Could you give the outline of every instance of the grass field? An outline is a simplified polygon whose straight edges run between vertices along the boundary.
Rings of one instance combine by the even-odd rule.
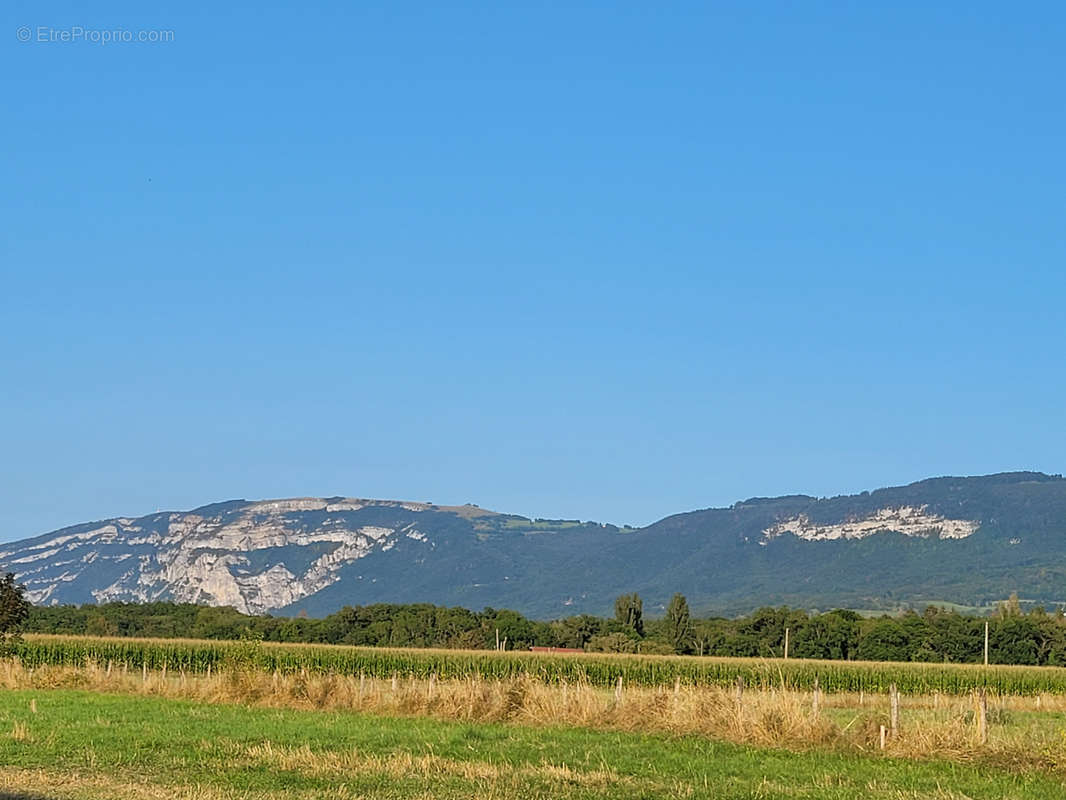
[[[182,798],[204,800],[223,798],[508,798],[860,798],[867,799],[1066,798],[1066,677],[1053,670],[682,658],[553,656],[442,651],[376,651],[354,648],[36,637],[21,644],[23,658],[0,659],[0,800],[61,800],[65,798]],[[894,735],[881,739],[892,718],[887,694],[847,686],[877,686],[890,681],[913,688],[899,697],[899,725]],[[1021,691],[960,692],[966,683]]]
[[[806,800],[851,800],[972,799],[1060,800],[1066,793],[1066,784],[1054,775],[935,761],[917,761],[814,750],[803,753],[747,747],[697,737],[387,717],[351,713],[259,708],[65,690],[36,691],[0,691],[0,797],[77,799],[294,800],[357,798],[594,798],[802,798]]]

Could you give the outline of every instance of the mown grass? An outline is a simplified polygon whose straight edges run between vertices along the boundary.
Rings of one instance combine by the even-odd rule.
[[[1066,795],[1066,785],[1056,776],[937,761],[915,761],[818,751],[799,753],[741,746],[696,737],[488,723],[475,724],[420,718],[397,718],[340,712],[269,709],[65,690],[7,691],[0,692],[0,783],[7,795],[55,798],[159,798],[277,800],[320,798],[560,798],[793,798],[807,800],[1015,799],[1048,800]]]

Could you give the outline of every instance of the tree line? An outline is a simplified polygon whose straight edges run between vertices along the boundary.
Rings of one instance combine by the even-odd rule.
[[[991,617],[970,616],[931,606],[923,611],[867,618],[846,609],[817,614],[790,608],[763,608],[741,618],[693,617],[684,596],[676,593],[662,618],[645,620],[642,599],[635,593],[618,597],[613,617],[579,615],[551,621],[532,620],[512,610],[487,608],[479,612],[424,604],[380,604],[346,607],[324,618],[256,616],[244,615],[231,608],[160,602],[140,604],[118,603],[16,608],[20,629],[26,632],[174,638],[237,639],[372,646],[495,649],[498,640],[508,649],[524,650],[534,646],[582,649],[597,652],[756,657],[783,657],[787,628],[790,658],[978,663],[983,659],[985,623],[989,624],[990,659],[993,663],[1066,666],[1066,618],[1061,608],[1048,613],[1039,607],[1023,612],[1015,595]],[[0,587],[0,595],[16,592],[19,588],[8,579]]]

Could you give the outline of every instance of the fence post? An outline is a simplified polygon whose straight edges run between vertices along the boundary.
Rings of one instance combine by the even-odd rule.
[[[894,739],[898,735],[899,721],[899,693],[896,683],[890,684],[890,721],[891,735]]]
[[[886,746],[886,735],[887,731],[885,726],[882,724],[880,727],[880,749],[884,750]]]
[[[788,659],[789,647],[789,634],[790,632],[788,627],[785,628],[784,647],[784,653],[783,655],[784,659]]]
[[[620,703],[622,699],[623,683],[623,679],[621,675],[619,675],[617,680],[615,692],[615,702]]]
[[[736,679],[735,694],[736,702],[738,706],[742,704],[742,698],[745,686],[745,682],[743,676],[738,675]]]
[[[987,726],[987,697],[986,690],[983,686],[979,691],[977,696],[978,706],[978,736],[981,745],[987,744],[988,735]]]
[[[821,692],[819,678],[815,675],[812,699],[812,715],[817,716],[819,711],[820,699]]]

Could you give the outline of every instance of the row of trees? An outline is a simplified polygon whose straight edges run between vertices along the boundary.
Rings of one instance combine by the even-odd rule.
[[[785,630],[789,630],[789,657],[803,658],[951,662],[977,662],[982,659],[985,622],[990,622],[990,653],[992,662],[1010,664],[1066,665],[1066,619],[1061,608],[1049,614],[1039,607],[1023,613],[1015,596],[991,618],[964,615],[934,607],[899,615],[866,618],[846,609],[817,614],[786,608],[764,608],[740,618],[694,618],[683,595],[675,594],[663,618],[644,620],[642,599],[635,593],[618,597],[613,618],[583,615],[547,622],[528,619],[518,612],[488,608],[480,612],[422,604],[380,604],[345,608],[322,619],[247,616],[231,609],[169,603],[29,607],[10,575],[0,582],[0,633],[21,626],[23,630],[44,633],[233,639],[251,636],[271,641],[406,647],[495,648],[498,635],[511,650],[537,646],[582,648],[588,651],[757,657],[778,657],[784,654]]]
[[[789,634],[789,656],[797,658],[975,663],[983,660],[985,627],[988,623],[990,660],[999,664],[1066,666],[1066,615],[1061,607],[1050,613],[1039,606],[1023,613],[1016,595],[1000,605],[994,617],[968,616],[931,605],[920,614],[912,610],[895,616],[865,618],[853,611],[836,610],[818,615],[786,608],[762,608],[745,617],[693,619],[684,596],[675,593],[662,620],[642,622],[639,597],[627,594],[616,607],[616,622],[623,626],[626,637],[594,636],[587,644],[588,649],[624,652],[656,652],[743,657],[779,657],[784,655],[786,629]]]

